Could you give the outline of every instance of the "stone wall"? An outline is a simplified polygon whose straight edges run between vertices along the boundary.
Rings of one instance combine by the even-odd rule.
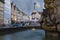
[[[60,0],[55,0],[54,2],[55,6],[54,11],[55,14],[54,14],[57,20],[57,22],[60,22]]]

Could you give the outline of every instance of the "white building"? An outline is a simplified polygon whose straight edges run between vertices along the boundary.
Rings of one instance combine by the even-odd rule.
[[[4,3],[5,1],[4,6],[4,24],[11,24],[11,4],[10,0],[5,0]]]
[[[18,22],[22,22],[23,20],[23,12],[20,10],[19,9],[17,16],[17,20]]]
[[[34,3],[34,10],[31,15],[31,19],[30,17],[31,21],[40,21],[41,19],[41,15],[36,9],[36,3]]]
[[[42,14],[39,14],[39,12],[34,12],[36,13],[33,12],[30,19],[32,20],[35,21],[40,21],[42,17]],[[32,18],[33,19],[31,19],[31,18]]]
[[[23,11],[20,16],[21,16],[22,21],[25,22],[29,21],[29,16],[27,16],[27,13],[26,15]]]
[[[23,16],[24,23],[25,22],[31,21],[30,20],[29,16]]]

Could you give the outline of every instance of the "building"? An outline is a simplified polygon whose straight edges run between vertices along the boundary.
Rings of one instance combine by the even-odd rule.
[[[46,20],[47,22],[51,22],[51,23],[55,22],[56,17],[56,13],[57,14],[55,10],[56,8],[56,6],[54,2],[56,0],[44,0],[45,4],[45,9],[46,7],[45,11],[46,15],[45,13]]]
[[[19,9],[19,13],[17,15],[17,21],[20,22],[24,22],[26,18],[27,15],[23,12],[20,10]]]
[[[34,10],[31,15],[32,17],[32,19],[30,20],[36,21],[40,21],[41,20],[41,16],[42,12],[38,12],[36,9],[36,3],[34,3]]]
[[[60,0],[44,0],[45,4],[45,8],[48,9],[49,12],[48,12],[50,15],[52,20],[55,20],[53,18],[55,17],[58,22],[60,22]]]
[[[4,24],[6,25],[11,24],[11,0],[4,0]]]
[[[56,7],[54,10],[54,11],[56,15],[57,21],[60,22],[60,0],[55,0],[54,3]]]
[[[14,23],[18,22],[18,17],[19,11],[15,4],[12,2],[11,5],[11,22]]]
[[[4,25],[11,24],[11,1],[9,0],[0,0],[0,24],[6,24]]]
[[[20,10],[19,10],[17,6],[12,2],[11,5],[11,14],[12,18],[11,16],[11,22],[14,23],[25,21],[24,18],[25,16],[26,18],[26,14]]]
[[[4,1],[2,0],[0,0],[0,25],[4,24]]]
[[[30,21],[29,20],[29,16],[26,16],[28,15],[24,13],[23,17],[23,21],[26,22]]]
[[[19,19],[19,22],[22,22],[23,20],[23,13],[24,12],[20,11],[18,19]]]

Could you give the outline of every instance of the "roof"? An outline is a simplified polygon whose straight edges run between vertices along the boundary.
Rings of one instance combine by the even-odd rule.
[[[23,12],[22,13],[24,17],[24,15],[27,16],[27,14]]]
[[[31,15],[38,13],[38,14],[42,14],[44,12],[37,12],[36,10],[34,11],[33,11]]]
[[[36,12],[32,12],[31,16],[32,15],[37,13]]]
[[[31,15],[38,13],[36,12],[38,11],[34,10]]]

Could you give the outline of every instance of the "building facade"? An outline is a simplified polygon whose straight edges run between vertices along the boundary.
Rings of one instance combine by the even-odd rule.
[[[25,13],[18,9],[18,8],[12,1],[11,6],[11,21],[12,23],[16,23],[24,21]]]
[[[55,0],[54,3],[56,6],[56,8],[54,10],[56,15],[57,21],[59,21],[60,23],[60,0]]]
[[[50,15],[52,20],[55,20],[53,18],[55,17],[58,22],[60,22],[60,0],[44,0],[45,4],[45,8],[48,9],[49,12],[48,12]]]
[[[0,25],[4,24],[4,1],[0,0]]]
[[[10,0],[0,0],[0,24],[6,24],[4,25],[11,24],[11,4]]]
[[[15,4],[12,2],[11,5],[11,21],[12,23],[16,23],[17,21],[18,10]]]
[[[33,21],[40,21],[41,20],[41,16],[43,15],[41,15],[42,13],[43,12],[38,12],[36,9],[36,3],[34,3],[34,9],[31,15],[32,18],[29,18]]]
[[[4,0],[4,23],[5,25],[10,24],[11,24],[11,0]]]

